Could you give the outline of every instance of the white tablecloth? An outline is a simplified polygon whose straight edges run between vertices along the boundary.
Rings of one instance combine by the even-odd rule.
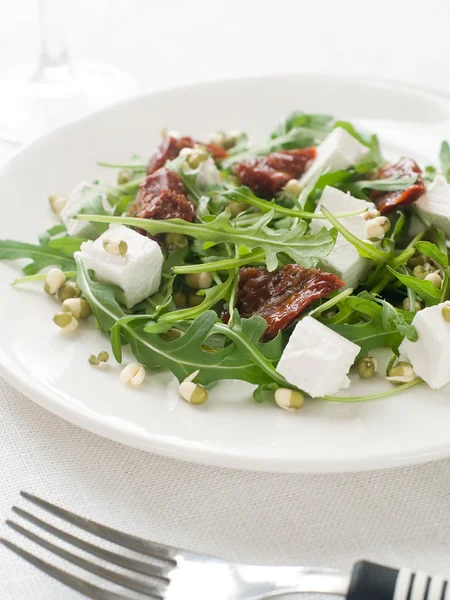
[[[446,460],[422,466],[380,472],[337,475],[276,475],[222,470],[173,461],[133,450],[78,429],[38,407],[0,380],[0,470],[1,476],[0,519],[11,517],[10,506],[19,502],[19,489],[32,491],[82,514],[124,530],[170,544],[242,561],[347,567],[361,557],[450,575],[450,462]],[[357,73],[413,82],[450,89],[448,62],[450,51],[448,0],[363,2],[358,0],[281,1],[273,2],[241,0],[147,2],[143,0],[79,0],[67,6],[67,31],[74,56],[105,60],[131,72],[144,90],[201,79],[250,74],[303,71]],[[78,598],[77,594],[64,588],[4,549],[0,549],[0,598],[7,600],[53,600]],[[35,50],[35,1],[2,0],[0,12],[0,69],[33,57]],[[19,539],[1,524],[0,535]],[[0,160],[6,157],[8,148],[1,147]]]

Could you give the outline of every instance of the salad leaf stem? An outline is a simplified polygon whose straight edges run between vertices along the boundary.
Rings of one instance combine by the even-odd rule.
[[[322,398],[325,400],[335,402],[360,402],[378,399],[391,396],[399,393],[424,382],[421,378],[417,378],[413,380],[413,381],[396,386],[386,391],[373,394],[365,396],[339,396],[327,395]]]
[[[15,279],[11,284],[13,286],[24,284],[31,282],[38,281],[45,281],[47,277],[46,273],[41,274],[37,274]],[[67,279],[76,277],[77,273],[76,271],[64,271],[64,275],[65,275]]]
[[[260,209],[261,213],[267,213],[271,211],[296,218],[305,219],[327,219],[324,215],[318,213],[310,212],[299,209],[293,209],[282,206],[273,202],[262,199],[254,195],[249,188],[242,186],[235,189],[225,191],[221,195],[229,198],[235,202],[239,202],[252,205]],[[359,210],[345,212],[334,215],[338,218],[341,218],[358,215],[366,211],[365,207]]]
[[[207,272],[222,271],[237,268],[249,264],[264,262],[265,256],[264,252],[260,250],[253,250],[253,251],[245,255],[241,258],[232,258],[211,262],[207,262],[194,265],[184,265],[173,267],[172,271],[177,274],[183,274]]]
[[[199,290],[198,294],[205,296],[205,298],[202,303],[194,307],[172,311],[164,314],[159,317],[158,322],[165,323],[173,323],[184,320],[193,320],[207,310],[208,310],[217,304],[222,299],[228,299],[235,277],[233,273],[229,273],[226,281],[220,283],[211,288],[204,290]]]
[[[348,288],[335,295],[324,303],[319,306],[310,313],[309,316],[316,317],[332,308],[344,300],[348,297],[353,293],[353,288]]]
[[[144,164],[132,163],[113,163],[101,161],[102,162],[97,162],[98,166],[117,169],[129,169],[135,171],[139,171],[146,172],[148,166]]]

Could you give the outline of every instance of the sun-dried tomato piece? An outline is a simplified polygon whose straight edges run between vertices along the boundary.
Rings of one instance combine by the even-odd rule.
[[[311,148],[281,151],[269,154],[263,157],[247,160],[237,164],[234,168],[234,172],[240,179],[242,184],[248,187],[257,195],[264,198],[272,198],[291,179],[300,177],[304,172],[312,159],[316,158],[316,148],[310,147]]]
[[[403,158],[396,163],[380,169],[374,179],[385,179],[393,177],[409,177],[417,174],[417,181],[407,189],[385,192],[377,190],[373,190],[371,194],[371,198],[382,215],[395,211],[397,208],[410,205],[418,199],[426,190],[424,183],[421,176],[422,172],[416,162],[410,158]]]
[[[150,174],[164,166],[167,160],[174,160],[183,148],[193,148],[195,141],[190,137],[186,136],[179,138],[171,136],[165,136],[162,140],[154,154],[150,158],[147,169],[147,173]]]
[[[228,151],[223,148],[215,144],[209,143],[207,143],[206,146],[209,152],[214,159],[215,160],[221,160],[226,157],[228,156]],[[200,143],[199,141],[200,145],[202,145],[201,141]]]
[[[128,214],[137,218],[162,220],[175,218],[179,218],[192,222],[195,215],[195,209],[193,204],[187,199],[184,186],[178,174],[165,168],[161,168],[147,176],[146,180],[141,186],[134,202],[128,210]],[[138,230],[142,233],[147,234],[142,230]]]
[[[179,154],[182,149],[187,148],[193,148],[195,144],[203,145],[207,148],[211,155],[216,160],[221,160],[227,156],[227,151],[213,144],[205,144],[195,141],[192,137],[186,136],[178,138],[171,136],[165,136],[158,147],[156,151],[150,158],[147,169],[147,173],[150,174],[164,166],[167,160],[174,160]]]
[[[237,301],[236,306],[242,318],[248,318],[256,314],[266,318],[268,326],[264,334],[264,339],[272,339],[279,331],[284,329],[309,306],[316,300],[325,297],[346,284],[333,274],[314,268],[307,269],[297,265],[287,265],[270,273],[265,268],[251,267],[241,268],[237,292]]]
[[[183,219],[186,221],[192,222],[195,214],[195,210],[193,204],[183,194],[179,194],[170,190],[163,190],[155,196],[136,213],[136,218],[163,220],[177,218]]]

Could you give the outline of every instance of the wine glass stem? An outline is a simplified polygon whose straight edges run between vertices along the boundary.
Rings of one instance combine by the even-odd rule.
[[[38,0],[39,8],[40,34],[41,40],[40,55],[37,69],[31,80],[35,82],[43,82],[53,83],[64,82],[72,78],[69,57],[64,30],[64,21],[63,17],[64,5],[63,0]]]

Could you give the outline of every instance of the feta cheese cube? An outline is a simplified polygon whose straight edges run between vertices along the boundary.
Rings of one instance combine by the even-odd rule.
[[[156,292],[159,288],[163,261],[163,255],[158,243],[123,225],[111,225],[109,229],[94,241],[89,241],[82,243],[80,251],[74,254],[81,259],[87,268],[92,269],[99,281],[119,286],[123,291],[124,304],[129,308]],[[118,256],[108,253],[103,247],[103,241],[112,238],[126,241],[128,248],[126,254],[122,256]]]
[[[317,148],[317,155],[307,171],[303,175],[300,180],[301,185],[305,186],[316,176],[322,171],[326,169],[331,172],[348,168],[359,163],[366,154],[368,153],[369,149],[361,143],[344,129],[340,127],[336,127]]]
[[[437,176],[435,180],[429,185],[426,193],[420,197],[416,203],[417,209],[421,215],[433,225],[443,230],[447,238],[450,237],[450,185],[443,176]]]
[[[106,196],[100,189],[98,185],[94,185],[87,182],[82,182],[75,187],[68,198],[67,203],[61,212],[60,217],[62,221],[66,226],[70,236],[82,237],[90,239],[94,239],[98,236],[98,232],[95,226],[91,223],[87,221],[78,221],[71,218],[83,211],[86,213],[91,213],[98,212],[98,205],[105,207]]]
[[[328,256],[322,259],[320,265],[323,270],[333,273],[343,280],[348,287],[356,287],[365,276],[371,265],[371,260],[361,257],[355,247],[340,234],[338,234],[334,248]],[[357,199],[348,194],[327,185],[323,192],[315,212],[320,214],[322,206],[326,207],[331,213],[336,214],[355,211],[362,209],[368,210],[376,207],[373,203]],[[362,240],[368,241],[366,226],[367,222],[362,215],[355,215],[339,219],[341,223],[352,233]],[[316,231],[324,226],[329,229],[333,226],[328,220],[320,220],[316,219],[311,221],[311,230]]]
[[[405,338],[399,348],[400,353],[408,358],[415,372],[419,376],[433,389],[439,389],[450,382],[450,323],[443,318],[441,310],[445,307],[450,307],[449,301],[427,308],[416,313],[412,323],[418,332],[418,340],[414,343]]]
[[[332,394],[350,385],[350,379],[346,376],[360,351],[360,347],[330,329],[312,317],[307,316],[297,324],[282,355],[276,370],[290,383],[296,386],[314,398]]]
[[[211,186],[215,185],[219,185],[221,181],[220,173],[216,166],[214,161],[212,158],[208,158],[207,160],[201,163],[197,177],[196,181],[196,185],[198,189],[202,192],[207,190]]]

